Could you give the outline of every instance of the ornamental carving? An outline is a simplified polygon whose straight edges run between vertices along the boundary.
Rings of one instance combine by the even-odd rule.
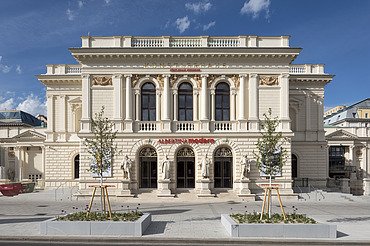
[[[210,87],[213,82],[217,77],[216,75],[209,75],[208,78],[208,87]]]
[[[270,86],[274,85],[278,85],[278,76],[260,76],[260,85],[266,85]]]
[[[218,148],[215,153],[214,156],[215,157],[232,157],[232,152],[229,148],[223,147],[219,148]]]
[[[195,80],[198,86],[198,88],[201,88],[201,77],[197,74],[195,75],[194,75],[193,79]]]
[[[104,76],[93,76],[92,81],[93,81],[93,85],[104,86],[112,85],[112,77]]]
[[[185,148],[187,147],[180,149],[177,153],[177,157],[195,157],[194,151],[190,148]]]
[[[139,81],[140,77],[139,75],[133,75],[132,78],[132,86],[134,87],[138,81]]]
[[[231,78],[234,82],[235,86],[235,88],[238,88],[240,84],[240,80],[239,76],[235,75],[232,75]]]
[[[161,88],[165,87],[164,86],[164,79],[163,75],[160,74],[156,76],[156,78],[158,82],[159,83]]]
[[[139,157],[157,157],[157,154],[154,148],[148,147],[144,148],[139,152]]]

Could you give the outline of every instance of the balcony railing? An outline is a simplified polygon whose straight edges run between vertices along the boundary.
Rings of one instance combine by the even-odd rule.
[[[97,37],[85,36],[82,39],[82,48],[123,47],[146,48],[166,47],[183,48],[206,47],[289,47],[289,36],[221,36],[217,37],[203,36],[191,36],[187,37],[183,36],[165,36],[149,37],[127,36]]]
[[[324,74],[324,65],[322,64],[301,64],[299,65],[291,65],[289,70],[290,74]]]
[[[161,123],[149,121],[143,121],[138,123],[138,131],[141,132],[154,132],[160,129],[159,124]]]
[[[236,122],[222,121],[218,121],[212,123],[214,132],[221,132],[236,131]]]
[[[52,65],[47,65],[47,74],[56,75],[77,74],[81,74],[81,65],[74,65],[58,64],[54,64]]]
[[[198,130],[196,126],[196,123],[194,122],[183,121],[185,122],[178,121],[180,122],[175,122],[175,131],[178,132],[185,132],[196,131]]]

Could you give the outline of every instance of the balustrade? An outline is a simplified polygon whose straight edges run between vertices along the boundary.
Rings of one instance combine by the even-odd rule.
[[[150,132],[157,131],[157,122],[146,122],[142,121],[144,122],[139,122],[138,125],[139,127],[138,131],[141,132]]]
[[[236,129],[234,127],[233,129],[233,124],[230,122],[214,122],[214,131],[231,131]]]
[[[237,38],[210,38],[208,44],[209,47],[238,47],[240,46],[239,39]]]
[[[176,131],[193,131],[195,130],[195,126],[194,122],[176,122]]]

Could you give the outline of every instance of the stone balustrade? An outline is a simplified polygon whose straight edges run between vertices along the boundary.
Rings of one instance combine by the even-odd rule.
[[[47,75],[58,75],[75,74],[81,74],[81,65],[75,65],[57,64],[53,64],[51,65],[47,65]]]
[[[155,48],[159,47],[188,48],[195,48],[202,47],[200,48],[237,47],[258,47],[262,48],[267,47],[289,47],[289,36],[242,36],[220,37],[203,36],[183,37],[168,36],[148,37],[122,36],[103,37],[83,36],[82,39],[82,48],[106,48],[110,47],[135,48]]]
[[[289,73],[292,74],[325,74],[324,69],[324,65],[322,64],[300,64],[298,65],[291,65],[290,68]]]

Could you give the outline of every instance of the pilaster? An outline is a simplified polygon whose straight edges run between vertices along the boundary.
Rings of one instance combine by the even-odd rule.
[[[249,93],[249,101],[248,105],[249,109],[249,114],[248,118],[249,126],[249,130],[254,131],[258,131],[259,129],[259,124],[258,119],[259,121],[258,110],[259,105],[258,98],[258,75],[253,73],[249,75],[249,81],[248,85]],[[240,81],[240,86],[242,86],[243,76],[241,76]]]
[[[291,131],[290,128],[289,108],[289,75],[288,73],[284,73],[279,76],[280,86],[280,111],[281,129],[284,131]]]
[[[81,128],[81,132],[87,133],[86,132],[91,132],[91,79],[89,74],[82,74],[82,109]]]
[[[122,81],[122,74],[114,74],[112,80],[113,85],[114,89],[114,103],[113,120],[115,124],[115,128],[120,132],[123,130],[122,121],[123,117],[122,112],[123,99],[122,88],[123,90]]]
[[[171,116],[170,112],[171,108],[170,87],[170,76],[169,74],[165,74],[164,76],[163,74],[164,79],[163,98],[162,96],[163,104],[162,116],[163,116],[162,122],[163,126],[162,131],[165,132],[171,132]]]
[[[209,132],[209,104],[208,85],[207,81],[208,76],[207,74],[203,74],[202,76],[201,74],[201,82],[202,88],[201,86],[200,111],[201,113],[200,118],[201,126],[200,128],[201,132]],[[196,105],[193,106],[196,107]]]
[[[126,107],[125,114],[126,112],[125,119],[125,132],[131,132],[133,131],[132,116],[132,90],[131,79],[132,75],[128,74],[126,74],[125,76],[124,74],[125,80],[125,100]]]

